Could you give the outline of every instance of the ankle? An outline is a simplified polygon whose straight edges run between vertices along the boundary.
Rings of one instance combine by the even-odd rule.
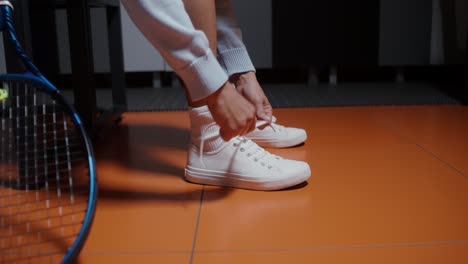
[[[191,140],[192,144],[199,148],[203,149],[204,152],[212,151],[217,149],[223,145],[225,141],[221,138],[219,130],[220,130],[219,126],[215,122],[207,106],[204,106],[190,109],[189,114],[191,125]]]

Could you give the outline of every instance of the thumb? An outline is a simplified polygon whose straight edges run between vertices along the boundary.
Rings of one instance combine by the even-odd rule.
[[[264,108],[263,104],[257,104],[256,107],[256,115],[258,119],[263,120],[269,122],[271,122],[272,118],[271,115],[268,110]]]

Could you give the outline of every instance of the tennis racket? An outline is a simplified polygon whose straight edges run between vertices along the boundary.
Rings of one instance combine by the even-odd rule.
[[[25,69],[25,73],[7,73],[0,76],[0,263],[71,263],[76,259],[89,233],[96,207],[97,191],[96,169],[91,143],[79,116],[72,105],[67,102],[58,89],[43,76],[25,53],[16,37],[12,18],[13,6],[10,1],[0,1],[0,29],[4,35],[5,45],[11,45],[16,52],[17,57]]]

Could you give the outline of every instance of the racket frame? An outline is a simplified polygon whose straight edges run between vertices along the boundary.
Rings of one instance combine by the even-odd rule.
[[[22,80],[31,82],[57,102],[64,107],[64,110],[69,113],[76,126],[86,148],[88,168],[89,168],[89,194],[85,216],[79,232],[71,247],[68,250],[62,260],[62,263],[71,263],[76,259],[82,248],[89,234],[95,214],[98,192],[96,166],[92,144],[81,119],[74,107],[66,100],[57,88],[42,75],[38,69],[29,58],[23,49],[16,36],[12,18],[13,6],[10,1],[0,1],[0,30],[4,35],[4,39],[7,39],[9,43],[13,45],[16,52],[26,69],[25,73],[8,74],[0,74],[0,81]]]

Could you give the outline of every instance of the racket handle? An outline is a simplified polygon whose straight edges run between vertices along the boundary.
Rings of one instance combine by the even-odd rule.
[[[37,77],[38,77],[48,84],[50,84],[40,73],[36,66],[32,63],[28,56],[24,51],[16,36],[13,19],[12,17],[13,9],[12,0],[0,0],[0,30],[2,30],[6,36],[11,42],[16,52],[26,69]]]
[[[5,31],[6,25],[5,12],[9,11],[7,9],[7,8],[11,8],[13,11],[13,5],[10,1],[6,1],[0,0],[0,29],[1,31]]]
[[[0,6],[8,6],[12,8],[13,9],[14,9],[14,5],[13,5],[15,1],[16,0],[0,0]]]

